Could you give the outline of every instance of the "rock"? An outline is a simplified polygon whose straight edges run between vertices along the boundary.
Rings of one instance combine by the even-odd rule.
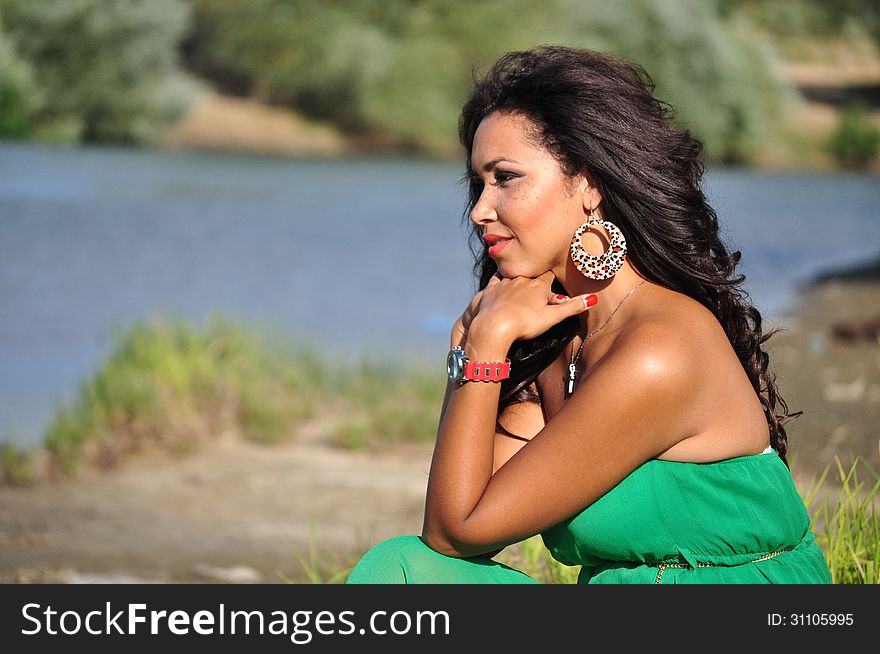
[[[866,380],[861,376],[851,383],[826,383],[823,390],[823,398],[829,402],[858,402],[863,396],[866,389]]]
[[[65,583],[72,584],[156,584],[163,582],[121,574],[89,573],[85,572],[71,571],[65,579]]]
[[[831,334],[836,340],[850,343],[859,341],[880,342],[880,316],[876,316],[869,319],[858,321],[837,322],[831,325]]]
[[[260,573],[251,567],[244,566],[221,567],[198,563],[191,568],[193,573],[208,580],[224,583],[235,584],[260,583],[262,579]]]

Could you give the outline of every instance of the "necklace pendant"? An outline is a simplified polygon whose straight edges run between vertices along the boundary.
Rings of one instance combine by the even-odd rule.
[[[576,367],[574,363],[569,365],[569,375],[567,391],[568,395],[573,394],[576,371]]]

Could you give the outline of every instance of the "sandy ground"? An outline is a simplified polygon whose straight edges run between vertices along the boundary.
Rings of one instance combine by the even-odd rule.
[[[208,90],[199,95],[189,112],[160,139],[158,145],[171,149],[231,151],[239,151],[302,156],[332,156],[345,154],[354,150],[348,140],[333,126],[310,121],[292,111],[259,103],[253,100],[227,96]]]
[[[431,453],[430,445],[410,446],[385,454],[343,451],[322,441],[320,425],[313,425],[293,445],[263,446],[236,441],[219,442],[178,460],[163,454],[143,455],[107,472],[82,472],[77,479],[42,483],[30,488],[0,488],[0,583],[111,583],[125,581],[249,583],[308,580],[307,570],[339,571],[377,540],[403,533],[419,533]],[[774,325],[785,329],[767,343],[788,406],[806,412],[789,425],[790,459],[796,483],[803,493],[836,453],[847,463],[858,454],[880,471],[880,344],[876,337],[847,342],[835,340],[831,326],[836,322],[859,323],[880,314],[880,281],[830,281],[806,290],[801,310]],[[309,545],[319,548],[321,565],[310,559]],[[307,560],[306,567],[297,559],[297,552]]]
[[[121,581],[267,583],[308,580],[308,571],[338,570],[349,563],[353,552],[360,552],[384,537],[420,531],[424,497],[431,452],[429,446],[407,447],[390,454],[376,455],[335,449],[314,438],[283,446],[262,446],[239,441],[219,443],[177,461],[159,453],[127,461],[122,467],[105,472],[83,472],[74,480],[42,483],[32,488],[0,488],[0,583],[111,583]],[[311,544],[320,550],[317,559],[310,555]]]
[[[805,480],[823,469],[837,455],[847,467],[857,455],[880,473],[880,342],[876,335],[849,340],[835,337],[834,325],[861,326],[880,319],[880,281],[863,279],[853,281],[831,280],[803,290],[801,308],[789,317],[772,324],[784,330],[768,340],[766,348],[782,394],[791,409],[805,412],[786,426],[789,439],[792,470]]]

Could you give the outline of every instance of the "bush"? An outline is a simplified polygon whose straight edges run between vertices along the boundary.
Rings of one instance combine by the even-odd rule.
[[[166,91],[168,79],[176,74],[177,46],[188,24],[188,9],[183,0],[64,0],[0,0],[0,16],[6,28],[6,33],[18,54],[31,68],[35,82],[45,95],[36,112],[31,105],[27,113],[33,132],[73,141],[144,141],[183,111],[185,98],[169,96]]]
[[[92,378],[84,381],[76,401],[60,406],[46,434],[45,445],[57,469],[70,475],[83,461],[102,467],[112,466],[129,454],[151,445],[175,453],[186,453],[222,434],[235,434],[255,442],[276,443],[293,435],[300,422],[314,414],[322,388],[321,376],[315,372],[315,358],[308,347],[282,349],[270,346],[265,334],[238,326],[216,315],[203,330],[177,319],[154,323],[138,322],[119,336],[111,354]]]
[[[43,440],[51,470],[71,475],[82,465],[112,467],[134,452],[154,447],[174,454],[187,454],[223,435],[266,444],[282,443],[296,437],[307,422],[320,416],[323,433],[336,445],[350,449],[381,449],[400,444],[430,442],[435,436],[446,379],[435,370],[416,363],[392,367],[369,360],[337,362],[318,355],[316,347],[303,341],[241,325],[215,314],[203,328],[175,318],[152,322],[138,321],[119,333],[108,357],[91,377],[83,381],[75,399],[59,405]],[[15,483],[32,475],[31,453],[8,449],[0,451],[0,483]]]
[[[0,447],[0,487],[7,485],[28,485],[35,480],[33,453],[27,450],[19,448],[9,443],[2,443]]]
[[[12,42],[2,29],[2,24],[0,24],[0,137],[20,138],[31,134],[31,116],[38,106],[40,93],[34,80],[32,68],[18,54]]]
[[[423,364],[390,365],[365,359],[354,365],[338,366],[330,387],[337,393],[335,400],[345,407],[337,413],[338,419],[328,430],[333,442],[349,449],[366,448],[376,450],[407,443],[431,443],[436,437],[440,411],[446,387],[446,380],[440,371]]]
[[[772,73],[773,57],[763,42],[756,37],[743,17],[732,14],[723,22],[712,3],[695,0],[620,0],[610,3],[599,0],[565,0],[568,7],[564,11],[577,44],[622,56],[642,66],[655,82],[657,97],[670,103],[676,111],[678,125],[687,128],[704,143],[706,159],[728,163],[746,163],[773,126],[777,124],[785,106],[794,96],[789,86]]]
[[[880,129],[873,123],[867,107],[862,103],[852,103],[845,108],[840,117],[839,123],[828,143],[829,150],[838,162],[845,167],[855,169],[863,169],[869,167],[876,158],[880,147]]]
[[[514,0],[472,3],[462,0],[407,2],[332,1],[311,5],[275,0],[194,0],[193,28],[186,42],[187,60],[194,70],[241,94],[289,106],[315,118],[327,119],[371,145],[386,145],[441,154],[458,154],[457,121],[460,106],[470,89],[473,69],[484,70],[501,54],[543,43],[579,45],[630,58],[646,67],[657,83],[659,96],[681,109],[681,121],[705,142],[709,158],[737,162],[746,160],[773,123],[785,99],[787,87],[771,74],[770,55],[740,18],[720,19],[716,5],[695,0],[619,0],[613,4],[596,0],[552,0],[547,3]]]

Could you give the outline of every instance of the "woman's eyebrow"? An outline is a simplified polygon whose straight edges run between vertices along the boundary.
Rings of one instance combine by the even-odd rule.
[[[503,156],[494,159],[488,162],[483,165],[483,170],[486,172],[490,172],[498,163],[505,162],[517,164],[522,165],[517,161]],[[476,171],[472,168],[471,170],[472,174],[477,175]]]

